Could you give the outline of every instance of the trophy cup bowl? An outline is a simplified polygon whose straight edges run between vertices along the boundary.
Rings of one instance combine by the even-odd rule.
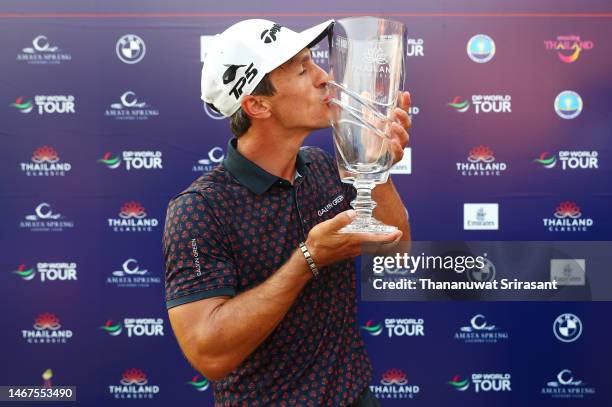
[[[400,87],[403,87],[406,34],[405,26],[398,22],[371,17],[358,17],[339,20],[335,23],[330,41],[330,62],[331,120],[337,164],[342,182],[353,184],[357,191],[357,197],[351,203],[357,214],[352,223],[340,230],[344,233],[371,233],[382,234],[393,233],[397,228],[383,223],[375,219],[372,214],[376,204],[371,195],[373,187],[387,181],[393,158],[390,148],[389,128],[392,122],[391,115],[396,106]]]

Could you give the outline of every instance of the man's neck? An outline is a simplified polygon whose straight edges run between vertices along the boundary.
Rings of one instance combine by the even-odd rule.
[[[238,139],[237,148],[238,152],[249,160],[268,172],[291,182],[294,178],[296,167],[296,160],[299,150],[302,145],[304,140],[308,133],[290,136],[280,134],[272,132],[265,134],[250,129]]]

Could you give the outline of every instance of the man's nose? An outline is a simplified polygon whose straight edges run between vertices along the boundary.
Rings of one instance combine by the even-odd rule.
[[[316,68],[315,83],[315,87],[319,88],[327,86],[327,84],[330,80],[331,79],[329,75],[324,69],[319,66],[315,64]]]

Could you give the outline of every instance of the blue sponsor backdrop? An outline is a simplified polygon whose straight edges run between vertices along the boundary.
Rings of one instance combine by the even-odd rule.
[[[205,4],[186,0],[170,3],[157,0],[144,4],[133,2],[4,2],[0,11],[0,181],[0,237],[3,249],[0,263],[1,385],[77,385],[78,405],[108,406],[126,402],[162,406],[174,403],[213,405],[212,388],[182,357],[167,320],[163,297],[162,228],[167,200],[222,159],[230,134],[227,123],[204,111],[199,98],[200,61],[205,37],[250,16],[266,17],[298,30],[328,18],[362,14],[389,16],[407,23],[409,40],[406,85],[413,97],[411,152],[394,180],[410,213],[413,237],[422,240],[608,240],[612,231],[609,98],[612,7],[605,1],[524,2],[502,3],[456,1],[435,3],[392,1],[373,3],[311,1],[301,5],[242,2]],[[375,371],[372,389],[385,405],[558,405],[561,395],[570,405],[612,405],[607,373],[611,359],[609,303],[475,303],[361,302],[359,319]],[[315,132],[307,142],[332,152],[330,131]],[[315,49],[315,59],[326,67],[326,46]]]

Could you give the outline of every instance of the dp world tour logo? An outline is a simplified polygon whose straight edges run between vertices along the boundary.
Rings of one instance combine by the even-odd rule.
[[[496,50],[495,44],[492,38],[483,34],[479,34],[474,36],[468,41],[467,46],[467,53],[470,59],[475,62],[480,63],[485,63],[490,61],[494,57]]]
[[[566,119],[573,119],[580,115],[583,108],[583,102],[579,94],[575,92],[570,90],[566,90],[558,94],[554,102],[554,108],[559,117]]]
[[[113,103],[110,106],[104,113],[105,117],[113,118],[116,120],[146,120],[150,117],[155,117],[160,115],[159,111],[147,103],[138,100],[134,91],[128,90],[121,95],[119,102]]]
[[[558,151],[558,161],[556,155],[546,152],[542,152],[538,158],[533,161],[536,162],[546,169],[550,169],[555,167],[559,160],[562,170],[587,169],[598,169],[598,151]]]
[[[495,325],[489,323],[484,315],[478,314],[471,318],[469,325],[460,327],[460,330],[453,335],[455,339],[465,343],[497,343],[500,341],[508,340],[509,334],[503,331]]]
[[[107,320],[105,324],[99,328],[103,330],[111,336],[117,336],[121,334],[122,330],[122,325],[119,323],[115,323],[111,320]]]
[[[210,384],[209,380],[203,377],[198,374],[196,374],[191,380],[186,383],[193,387],[196,391],[201,392],[205,391],[209,388]]]
[[[593,49],[594,45],[593,41],[585,40],[581,40],[580,36],[576,35],[565,35],[556,37],[556,40],[548,40],[544,42],[546,50],[551,51],[555,51],[560,60],[565,63],[572,63],[576,61],[584,50],[589,50]]]
[[[63,330],[58,317],[50,313],[44,313],[37,316],[35,319],[32,330],[22,330],[23,339],[30,344],[47,344],[51,343],[56,344],[65,343],[73,336],[73,332],[70,330]]]
[[[500,373],[473,373],[471,376],[471,382],[474,386],[474,393],[487,392],[507,392],[511,391],[511,376],[508,372],[504,374]],[[455,375],[451,380],[447,382],[450,386],[458,391],[464,392],[470,388],[470,379],[462,379],[460,375]]]
[[[470,383],[469,379],[461,379],[461,375],[455,375],[451,380],[447,382],[450,386],[459,391],[466,391],[469,387]]]
[[[555,320],[553,324],[553,331],[556,338],[561,341],[567,343],[573,342],[577,340],[581,335],[582,331],[582,324],[580,319],[576,315],[569,313],[565,313],[558,316]]]
[[[31,158],[31,162],[24,162],[20,163],[21,171],[27,176],[63,176],[71,170],[71,164],[66,162],[60,162],[60,159],[56,150],[49,146],[41,146],[34,151]]]
[[[378,336],[382,333],[383,329],[382,324],[375,324],[372,320],[368,320],[365,325],[360,328],[372,336]]]
[[[472,95],[471,100],[475,114],[486,113],[511,113],[511,101],[512,99],[510,95]],[[469,110],[470,106],[468,99],[464,99],[456,95],[448,105],[456,111],[462,113],[463,113]]]
[[[406,373],[399,369],[393,368],[386,371],[382,376],[380,381],[381,385],[370,385],[370,390],[378,399],[412,399],[419,393],[420,389],[418,385],[409,385]]]
[[[27,280],[28,281],[34,279],[36,275],[36,270],[33,268],[27,268],[25,264],[20,264],[17,269],[14,273],[20,276],[23,280]]]
[[[406,55],[409,57],[420,57],[424,56],[424,42],[422,38],[407,38],[407,45],[406,49],[407,49]]]
[[[164,336],[164,321],[160,318],[123,318],[123,324],[119,323],[114,323],[113,320],[107,320],[104,325],[100,327],[100,328],[111,336],[119,336],[123,330],[122,327],[125,328],[127,336],[131,338],[131,337],[135,336],[139,337],[144,336]]]
[[[577,380],[574,376],[572,371],[568,369],[563,369],[556,375],[556,380],[548,382],[545,387],[541,388],[540,394],[549,396],[552,398],[575,399],[588,397],[596,393],[596,391],[594,387],[587,386],[587,384],[581,380]]]
[[[118,287],[129,288],[147,288],[154,284],[161,284],[161,277],[151,276],[150,272],[146,269],[141,269],[136,259],[129,258],[123,262],[120,270],[113,271],[111,277],[107,277],[106,282],[108,284],[112,284]]]
[[[124,371],[120,380],[119,385],[109,385],[109,393],[116,399],[153,399],[155,395],[159,393],[160,389],[159,386],[150,384],[146,374],[142,369],[132,368]]]
[[[121,157],[112,153],[107,151],[98,161],[110,169],[117,169],[123,161],[125,169],[126,171],[135,170],[144,170],[163,169],[162,156],[162,151],[124,151],[121,153]]]
[[[22,113],[26,114],[31,112],[33,108],[33,101],[23,96],[18,96],[20,97],[17,97],[16,101],[10,105]]]
[[[507,168],[507,164],[504,162],[497,162],[493,152],[488,146],[478,145],[469,151],[466,162],[456,162],[456,170],[463,176],[500,176]]]
[[[466,112],[469,108],[470,106],[469,101],[458,96],[455,96],[452,100],[448,105],[454,109],[458,112],[462,113]]]
[[[118,168],[121,164],[121,159],[119,156],[115,156],[112,152],[105,152],[102,158],[97,161],[105,165],[110,169],[114,169]]]
[[[127,64],[134,64],[140,62],[144,58],[146,51],[146,45],[142,38],[134,34],[126,34],[119,38],[116,44],[116,54],[121,61]]]
[[[41,282],[54,281],[77,281],[77,263],[63,263],[59,262],[55,263],[47,262],[38,262],[35,269],[34,267],[29,268],[24,264],[20,264],[14,272],[16,274],[24,280],[29,281],[34,279],[38,274]]]
[[[543,218],[543,223],[549,232],[587,232],[593,225],[593,219],[582,217],[582,213],[579,206],[574,201],[563,201],[556,207],[552,218]]]
[[[385,318],[384,323],[388,337],[399,336],[424,336],[424,319],[406,318]],[[376,324],[370,319],[361,329],[373,336],[379,336],[383,330],[382,324]]]
[[[108,218],[108,226],[115,232],[152,232],[157,227],[159,223],[158,219],[148,217],[144,207],[138,201],[128,201],[121,206],[118,218]]]
[[[51,44],[46,35],[37,35],[32,41],[32,46],[23,48],[21,53],[17,54],[16,60],[36,65],[55,65],[72,59],[71,55],[63,52],[59,47]]]
[[[50,114],[75,114],[75,97],[72,95],[34,95],[34,104],[38,107],[37,111],[39,115]],[[33,109],[32,100],[23,96],[19,96],[14,103],[10,105],[22,113],[30,113]]]

